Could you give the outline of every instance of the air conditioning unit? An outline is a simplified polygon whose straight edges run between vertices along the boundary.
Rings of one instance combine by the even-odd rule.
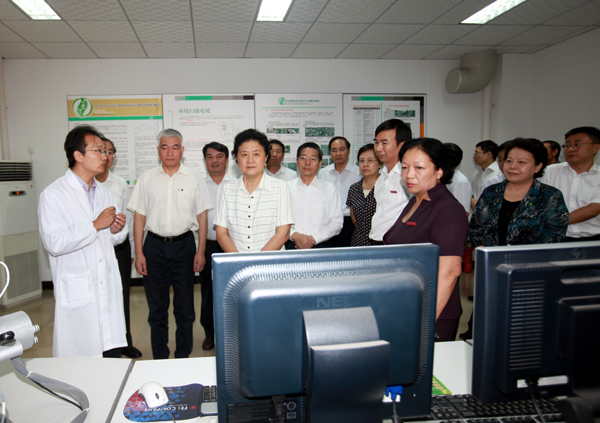
[[[0,300],[0,307],[6,307],[41,296],[42,290],[38,258],[38,232],[36,200],[32,175],[32,162],[0,161],[0,260],[8,266],[10,273],[10,284],[7,290]],[[3,288],[3,283],[6,279],[4,268],[0,265],[0,288]]]

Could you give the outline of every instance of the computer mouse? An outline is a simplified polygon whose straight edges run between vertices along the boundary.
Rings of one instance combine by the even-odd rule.
[[[139,389],[138,394],[143,397],[146,403],[149,408],[154,408],[162,406],[168,403],[168,397],[164,388],[157,382],[147,382]]]

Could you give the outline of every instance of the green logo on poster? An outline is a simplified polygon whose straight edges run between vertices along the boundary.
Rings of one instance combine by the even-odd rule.
[[[93,110],[93,106],[90,100],[83,98],[78,98],[73,101],[72,106],[72,110],[74,114],[78,116],[83,118],[89,116]]]
[[[284,97],[280,97],[278,101],[280,105],[285,105],[287,101]]]

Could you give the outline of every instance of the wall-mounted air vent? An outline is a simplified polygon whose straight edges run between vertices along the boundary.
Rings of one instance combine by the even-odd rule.
[[[1,161],[0,162],[0,182],[7,181],[32,181],[32,162]]]

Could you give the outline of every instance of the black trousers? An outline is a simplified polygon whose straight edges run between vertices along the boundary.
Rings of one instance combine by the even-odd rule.
[[[118,262],[119,270],[121,276],[123,295],[124,312],[126,327],[126,337],[128,346],[132,346],[132,342],[130,326],[130,296],[131,274],[132,269],[131,256],[131,247],[128,236],[123,243],[115,246],[115,254]]]
[[[149,308],[149,315],[148,319],[151,329],[151,344],[154,359],[168,359],[170,351],[168,345],[168,311],[170,304],[170,288],[173,287],[174,294],[173,303],[173,312],[176,322],[176,348],[174,354],[175,358],[187,358],[192,351],[193,345],[193,324],[195,320],[194,301],[194,278],[193,263],[196,247],[194,237],[191,232],[189,236],[171,243],[164,242],[151,236],[147,236],[143,246],[143,250],[146,260],[148,275],[143,277],[146,296]]]
[[[355,226],[350,216],[344,216],[343,226],[341,232],[337,235],[332,238],[331,241],[333,247],[347,247],[351,246],[352,237],[355,229]]]
[[[201,301],[200,322],[204,329],[206,337],[214,339],[214,315],[213,292],[212,269],[212,255],[216,253],[222,253],[223,251],[216,241],[207,240],[206,244],[205,255],[206,263],[204,268],[200,274],[201,282]]]

